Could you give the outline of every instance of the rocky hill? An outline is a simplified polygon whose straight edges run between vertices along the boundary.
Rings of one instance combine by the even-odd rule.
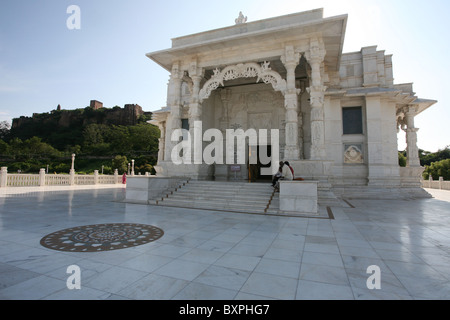
[[[22,117],[13,119],[9,137],[24,140],[37,136],[50,143],[58,148],[68,144],[72,145],[76,145],[81,137],[83,129],[90,124],[125,126],[132,126],[150,119],[152,113],[143,111],[141,106],[134,104],[127,104],[122,108],[118,106],[111,108],[104,108],[102,103],[94,100],[92,100],[89,107],[71,110],[64,110],[59,106],[54,110],[47,113],[36,113],[31,117]]]
[[[62,127],[69,127],[73,125],[85,125],[93,123],[111,125],[136,125],[140,117],[145,115],[150,116],[152,112],[144,112],[140,106],[136,104],[128,104],[121,108],[117,106],[111,109],[100,107],[98,107],[98,101],[92,101],[90,106],[83,109],[67,110],[61,110],[59,105],[57,109],[47,113],[36,113],[31,117],[27,117],[23,116],[19,118],[13,119],[12,129],[20,129],[34,123],[38,123],[43,125],[50,124],[55,124]]]

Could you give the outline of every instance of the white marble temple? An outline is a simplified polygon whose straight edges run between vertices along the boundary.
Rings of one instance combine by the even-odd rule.
[[[369,188],[389,188],[389,194],[406,197],[404,193],[395,191],[403,188],[420,189],[420,175],[422,169],[418,160],[417,131],[413,119],[437,101],[418,98],[413,91],[412,84],[395,84],[394,80],[392,55],[374,46],[363,47],[360,51],[345,53],[343,47],[347,24],[348,15],[324,17],[322,8],[258,21],[246,21],[235,25],[172,39],[172,48],[149,53],[146,56],[170,73],[167,95],[167,105],[154,113],[152,123],[158,126],[162,132],[159,144],[158,164],[155,168],[158,176],[183,176],[195,179],[247,180],[249,176],[248,155],[237,173],[230,168],[235,163],[195,164],[173,165],[172,150],[176,143],[170,139],[175,129],[188,128],[192,135],[194,121],[202,121],[201,136],[207,129],[219,129],[224,135],[227,129],[275,129],[279,131],[278,149],[272,144],[272,159],[289,160],[298,177],[321,182],[319,188],[337,189],[355,197],[364,192],[365,196],[373,196]],[[399,168],[397,150],[397,130],[405,130],[407,139],[408,168]],[[254,145],[247,141],[243,152],[248,154]],[[204,141],[196,146],[202,151],[210,145]],[[348,115],[347,110],[356,108],[356,115]],[[424,193],[415,193],[417,197],[428,196]]]

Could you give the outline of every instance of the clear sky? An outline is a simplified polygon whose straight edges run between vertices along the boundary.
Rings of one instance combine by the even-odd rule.
[[[146,53],[171,48],[171,38],[233,25],[241,10],[248,18],[248,22],[312,9],[323,8],[325,17],[345,14],[349,15],[343,52],[359,51],[364,46],[378,45],[378,49],[393,55],[393,63],[395,83],[414,83],[414,90],[420,98],[432,99],[440,101],[416,118],[416,126],[420,128],[418,146],[425,150],[436,151],[450,144],[450,99],[444,87],[449,84],[448,77],[450,70],[447,56],[450,51],[450,18],[450,0],[430,0],[426,1],[410,0],[308,0],[238,0],[218,1],[192,0],[188,1],[172,0],[2,0],[0,6],[0,121],[50,111],[60,104],[63,109],[85,108],[91,100],[99,100],[108,108],[133,103],[141,105],[145,111],[155,111],[166,105],[166,93],[169,73],[145,56]],[[77,5],[81,11],[80,30],[67,29],[66,21],[72,15],[66,11],[70,5]],[[399,149],[405,148],[404,135],[399,135]]]

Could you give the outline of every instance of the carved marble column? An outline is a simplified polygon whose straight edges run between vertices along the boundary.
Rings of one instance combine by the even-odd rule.
[[[303,125],[304,123],[302,109],[302,102],[301,104],[303,94],[306,92],[306,85],[305,81],[300,81],[299,83],[300,91],[301,89],[299,96],[299,102],[298,123],[298,140],[300,155],[300,159],[304,159],[304,150],[304,136]]]
[[[220,119],[219,120],[219,127],[225,138],[226,129],[228,129],[229,123],[229,106],[231,98],[231,90],[229,89],[224,89],[220,91],[220,96],[222,103],[222,115]]]
[[[229,129],[229,115],[230,109],[231,93],[231,89],[222,89],[220,92],[220,96],[222,103],[222,115],[220,119],[219,120],[219,128],[222,133],[223,137],[223,146],[226,146],[226,130]],[[223,163],[226,163],[226,152],[224,152],[224,156]],[[216,168],[217,170],[217,165]]]
[[[164,161],[165,155],[164,157],[165,151],[165,146],[166,140],[165,142],[166,131],[166,127],[165,122],[159,122],[158,125],[161,134],[159,140],[158,160],[158,163],[162,161]]]
[[[285,54],[280,58],[287,71],[286,82],[286,90],[284,93],[286,113],[285,120],[285,147],[284,158],[287,160],[299,160],[300,158],[298,126],[298,96],[301,90],[296,88],[295,77],[295,71],[300,59],[300,54],[295,52],[293,46],[287,46],[285,50]]]
[[[310,87],[306,89],[310,93],[311,115],[311,160],[324,160],[326,156],[325,145],[324,114],[324,94],[327,88],[323,85],[323,81],[321,75],[321,66],[324,60],[326,53],[323,43],[317,40],[312,40],[310,44],[310,50],[305,53],[306,58],[311,67],[311,72]]]
[[[193,81],[193,90],[189,106],[189,124],[191,129],[194,125],[194,121],[201,121],[202,113],[202,106],[200,102],[199,103],[198,94],[200,85],[201,77],[199,76],[191,76],[191,77]]]
[[[189,75],[193,83],[190,102],[189,107],[189,122],[190,134],[192,141],[193,158],[192,159],[194,164],[202,164],[202,151],[203,153],[202,136],[203,134],[201,126],[199,127],[194,124],[197,122],[202,121],[202,105],[199,99],[200,84],[203,77],[202,69],[198,68],[196,62],[192,62],[189,71]]]
[[[417,144],[417,133],[419,129],[415,127],[414,118],[417,113],[417,106],[411,105],[406,108],[405,118],[406,126],[405,133],[406,131],[406,137],[407,149],[406,147],[407,155],[407,167],[420,167],[420,163],[419,152]]]
[[[182,109],[181,100],[181,89],[182,79],[183,73],[179,69],[179,64],[174,62],[172,69],[171,75],[169,83],[167,104],[170,108],[170,112],[166,136],[166,141],[165,145],[166,149],[164,153],[164,161],[170,161],[171,154],[172,148],[178,143],[171,141],[173,131],[177,129],[181,129],[182,125],[181,118]]]

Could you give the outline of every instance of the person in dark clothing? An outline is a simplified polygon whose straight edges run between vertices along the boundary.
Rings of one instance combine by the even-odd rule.
[[[274,187],[276,186],[278,181],[282,176],[282,168],[284,164],[281,160],[279,164],[279,169],[277,173],[273,176],[272,182],[272,186]]]

